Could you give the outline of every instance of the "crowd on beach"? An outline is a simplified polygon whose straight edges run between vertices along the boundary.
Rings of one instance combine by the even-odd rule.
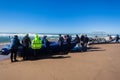
[[[119,42],[120,37],[119,36],[118,33],[114,39],[111,35],[108,35],[110,43],[111,42],[115,40],[116,43],[120,43]]]
[[[43,36],[42,39],[37,33],[32,41],[31,38],[30,40],[29,34],[26,34],[21,41],[19,39],[17,35],[13,35],[15,36],[11,39],[10,48],[11,57],[10,55],[11,62],[14,62],[18,60],[16,59],[18,47],[21,45],[23,46],[23,52],[24,52],[23,56],[23,60],[24,60],[28,59],[25,57],[27,57],[26,55],[28,52],[29,47],[31,47],[34,51],[34,56],[39,53],[39,49],[41,49],[43,45],[43,43],[46,49],[46,54],[48,52],[50,48],[49,49],[50,45],[50,42],[47,38],[47,36]],[[87,49],[88,42],[90,41],[90,38],[87,37],[87,35],[82,35],[80,36],[76,34],[76,35],[73,40],[72,36],[67,34],[68,35],[63,35],[59,34],[58,40],[58,44],[61,52],[63,49],[63,44],[66,43],[67,43],[67,50],[65,51],[70,51],[71,42],[74,41],[78,47],[78,49],[81,49],[81,51],[86,51]],[[116,35],[115,39],[114,37],[113,39],[111,35],[108,35],[109,39],[109,42],[113,41],[114,39],[116,43],[119,43],[119,39],[120,39],[119,35]]]
[[[99,43],[119,43],[120,38],[118,34],[116,36],[108,35],[106,37],[102,37],[96,36],[94,38],[90,38],[89,36],[89,40],[90,44]]]
[[[47,36],[43,36],[42,40],[38,34],[36,34],[33,40],[30,39],[29,34],[27,34],[23,37],[22,41],[20,41],[17,35],[13,35],[15,36],[11,39],[10,47],[10,51],[11,55],[10,56],[11,62],[15,62],[19,60],[16,59],[18,47],[21,45],[23,46],[23,52],[24,52],[23,56],[23,60],[26,60],[27,58],[26,54],[28,53],[28,50],[30,46],[34,51],[34,56],[39,53],[39,49],[43,46],[44,43],[44,47],[45,45],[47,51],[46,52],[49,50],[50,43],[48,39],[47,40]],[[82,35],[79,37],[76,33],[76,37],[73,39],[72,40],[72,36],[68,35],[63,35],[63,36],[60,34],[59,33],[58,44],[60,49],[64,49],[62,48],[64,43],[67,43],[67,48],[68,52],[70,50],[71,42],[72,41],[74,41],[78,46],[78,48],[81,48],[82,46],[82,51],[85,51],[87,48],[87,46],[89,39],[87,36],[88,35]]]

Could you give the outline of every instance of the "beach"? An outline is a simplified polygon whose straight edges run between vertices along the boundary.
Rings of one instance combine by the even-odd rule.
[[[11,63],[9,59],[0,61],[0,80],[120,80],[120,44],[98,44],[94,45],[91,45],[92,49],[91,49],[86,52],[73,52],[63,56],[54,56],[50,58],[43,58],[38,60],[34,60],[22,61],[21,58],[19,62],[17,62]]]

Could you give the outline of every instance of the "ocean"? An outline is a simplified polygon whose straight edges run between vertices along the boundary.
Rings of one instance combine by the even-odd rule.
[[[19,39],[22,40],[22,38],[27,34],[25,33],[0,33],[0,43],[9,43],[11,39],[14,35],[18,35]],[[46,35],[47,35],[48,40],[52,41],[50,40],[54,41],[57,41],[58,39],[58,35],[60,34],[54,33],[38,33],[41,38]],[[92,33],[78,33],[79,37],[81,34],[87,34],[89,38],[90,37],[93,37],[94,39],[95,36],[100,37],[107,37],[108,34],[106,33],[104,32],[94,32]],[[31,39],[31,41],[34,37],[35,33],[29,33],[29,35]],[[69,35],[73,36],[71,37],[74,38],[77,33],[74,33]],[[110,35],[114,36],[117,34],[109,34]],[[66,35],[64,34],[66,33],[62,34],[62,35]]]
[[[18,35],[18,36],[21,42],[22,38],[27,34],[23,33],[22,34],[20,33],[0,33],[0,43],[6,43],[10,42],[10,41],[13,37],[14,35]],[[50,40],[53,40],[58,38],[58,34],[38,34],[40,37],[41,38],[46,35],[48,36],[46,37]],[[33,37],[34,39],[35,34],[33,33],[29,33],[29,35],[32,41]]]

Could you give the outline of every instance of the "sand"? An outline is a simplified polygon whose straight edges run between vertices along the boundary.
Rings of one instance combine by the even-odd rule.
[[[4,60],[0,61],[0,80],[120,80],[120,44],[101,44],[97,45],[92,45],[93,49],[91,49],[87,52],[79,52],[71,53],[62,57],[56,56],[49,58],[42,59],[36,60],[22,61],[11,63],[10,60]]]

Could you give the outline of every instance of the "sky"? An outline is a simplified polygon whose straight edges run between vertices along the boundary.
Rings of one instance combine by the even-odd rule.
[[[0,0],[0,32],[10,32],[27,33],[31,33],[29,32],[36,33],[86,33],[97,32],[116,33],[120,33],[120,1],[118,0]]]

